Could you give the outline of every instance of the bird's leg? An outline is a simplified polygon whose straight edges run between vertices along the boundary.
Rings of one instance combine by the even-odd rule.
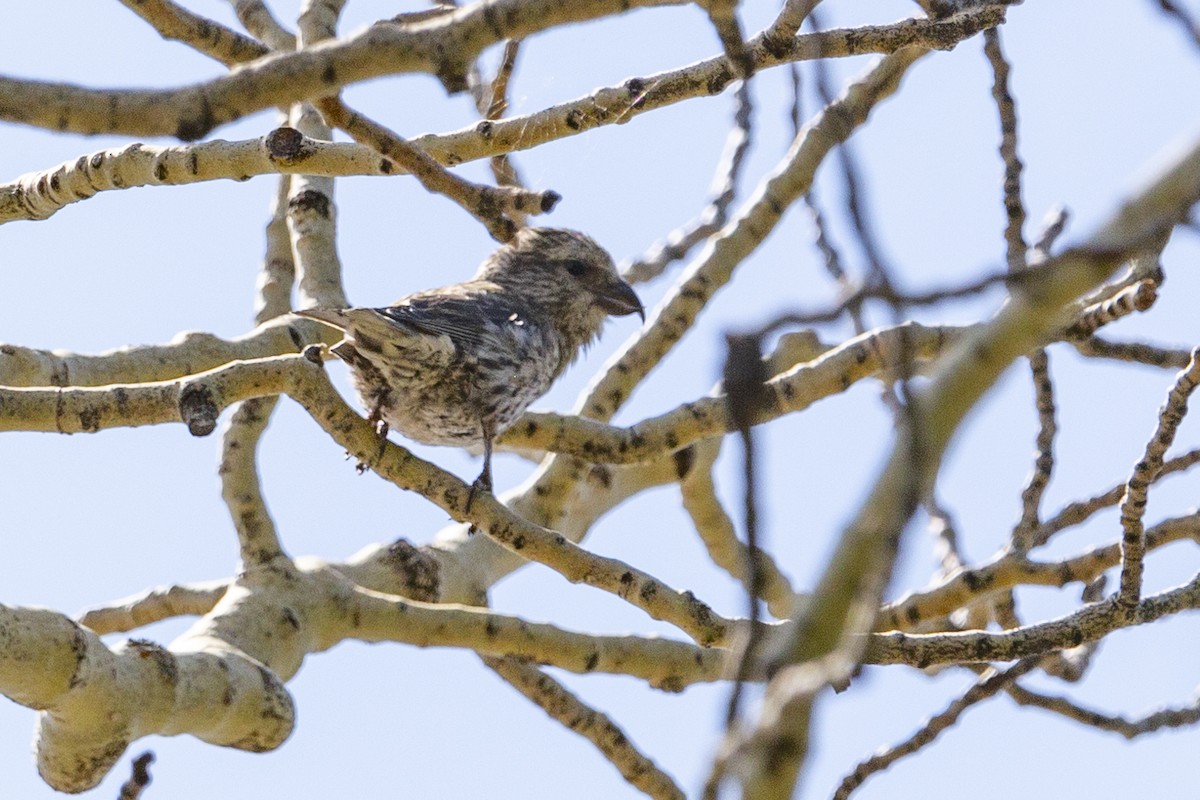
[[[484,450],[482,471],[471,485],[464,508],[464,513],[469,513],[477,492],[482,490],[491,493],[493,488],[491,468],[492,446],[494,435],[493,425],[489,422],[481,422],[481,430]],[[475,529],[473,525],[469,532],[473,533]]]

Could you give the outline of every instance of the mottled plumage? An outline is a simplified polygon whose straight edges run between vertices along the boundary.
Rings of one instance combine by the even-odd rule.
[[[587,344],[597,337],[608,315],[643,314],[643,307],[631,287],[620,278],[608,253],[586,235],[570,230],[527,228],[485,260],[470,281],[408,295],[387,308],[309,309],[296,312],[341,329],[346,337],[331,350],[351,367],[355,388],[374,421],[380,421],[418,442],[436,445],[484,445],[484,466],[475,486],[491,490],[490,456],[493,439],[511,425],[532,401],[541,396]]]

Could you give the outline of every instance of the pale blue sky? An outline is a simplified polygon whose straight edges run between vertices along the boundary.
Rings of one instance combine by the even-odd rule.
[[[149,797],[423,797],[618,798],[638,796],[600,756],[501,682],[469,652],[350,644],[310,658],[291,685],[300,717],[293,737],[276,752],[258,755],[216,748],[188,737],[139,741],[159,754]],[[0,342],[93,352],[131,343],[163,342],[190,328],[231,336],[247,330],[273,177],[106,193],[41,222],[0,228]],[[215,479],[219,437],[196,439],[176,425],[84,435],[6,434],[0,440],[0,603],[47,606],[70,613],[156,585],[229,576],[237,545]],[[1003,36],[1019,108],[1030,236],[1048,208],[1063,203],[1074,213],[1066,239],[1080,238],[1110,210],[1171,141],[1197,133],[1200,51],[1149,2],[1028,1],[1010,10]],[[903,284],[917,289],[965,282],[1003,264],[997,122],[980,39],[921,61],[852,143],[868,182],[871,217]],[[1179,783],[1193,773],[1200,730],[1161,733],[1130,743],[1000,699],[971,711],[931,749],[870,780],[857,797],[1180,796]],[[621,259],[635,256],[701,208],[732,111],[729,95],[689,101],[517,157],[532,186],[556,189],[565,198],[546,223],[586,229]],[[798,586],[810,586],[889,447],[891,426],[872,383],[764,429],[764,536]],[[336,559],[399,535],[424,543],[447,521],[443,511],[355,470],[298,405],[283,402],[262,444],[266,496],[288,552]],[[404,179],[359,178],[338,182],[339,244],[351,300],[372,306],[417,289],[466,278],[491,246],[483,229],[455,206]],[[49,0],[11,5],[0,31],[0,74],[110,86],[170,86],[218,75],[222,67],[158,37],[118,3]],[[716,40],[701,10],[684,6],[544,34],[526,43],[512,86],[512,115],[715,54]],[[821,307],[834,296],[801,213],[791,213],[617,419],[628,423],[707,393],[719,375],[723,333],[784,309]],[[1120,482],[1139,457],[1172,376],[1165,371],[1087,363],[1058,347],[1052,351],[1060,405],[1059,469],[1046,497],[1047,510]],[[1016,518],[1036,429],[1027,374],[1014,368],[974,413],[947,461],[939,496],[956,516],[968,558],[984,559],[1002,544]],[[802,797],[825,798],[857,761],[905,736],[971,683],[963,672],[928,677],[906,668],[868,669],[849,692],[823,700]],[[1134,714],[1191,701],[1200,661],[1200,614],[1112,636],[1080,685],[1035,684],[1111,713]],[[555,675],[605,711],[691,795],[702,783],[723,715],[726,687],[696,687],[676,697],[649,690],[630,678]],[[707,563],[670,487],[637,497],[608,516],[586,542],[595,552],[622,558],[732,614],[744,607],[738,588]],[[617,599],[533,565],[493,589],[494,607],[578,630],[678,634]],[[1118,323],[1111,335],[1189,347],[1199,342],[1200,236],[1181,230],[1165,253],[1168,281],[1152,314]],[[352,102],[406,135],[456,129],[476,119],[467,97],[447,98],[434,79],[418,76],[383,79],[347,92]],[[0,181],[125,142],[0,127]],[[754,79],[756,144],[744,175],[742,196],[778,159],[789,141],[787,74],[773,69]],[[54,795],[37,777],[29,746],[35,713],[3,700],[0,707],[0,795],[36,800]],[[628,317],[611,323],[604,340],[536,406],[566,410],[600,364],[637,326]],[[826,24],[885,23],[913,13],[913,3],[827,1]],[[1188,580],[1200,566],[1195,547],[1180,543],[1148,559],[1151,590]],[[927,535],[915,528],[893,591],[923,586],[934,566]],[[1073,589],[1021,591],[1018,608],[1027,622],[1067,612],[1078,602]],[[1151,492],[1149,522],[1195,505],[1197,478],[1188,474]],[[1114,513],[1056,541],[1051,553],[1071,553],[1118,537]],[[923,314],[922,321],[970,322],[998,307],[995,293]],[[343,31],[413,6],[349,0]],[[446,448],[417,448],[419,453],[469,479],[478,461]],[[267,112],[216,131],[227,140],[259,136],[276,124]],[[732,503],[741,493],[732,441],[719,471],[722,495]],[[497,489],[510,488],[531,469],[513,456],[497,457]],[[767,23],[777,3],[751,0],[741,12],[750,32]],[[135,633],[166,643],[189,623],[180,619]],[[112,797],[128,773],[128,757],[90,797]],[[192,9],[231,23],[226,2],[195,0]],[[639,288],[649,308],[662,296],[670,278]],[[1188,420],[1176,450],[1197,446],[1200,430]],[[841,78],[862,72],[870,58],[837,64]],[[841,226],[834,231],[855,268],[862,264]],[[822,175],[822,196],[836,202],[837,183]],[[273,3],[283,19],[295,15],[291,4]]]

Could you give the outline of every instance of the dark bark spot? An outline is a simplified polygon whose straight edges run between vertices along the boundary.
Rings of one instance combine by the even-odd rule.
[[[681,480],[688,476],[695,462],[695,446],[689,446],[675,452],[672,457],[677,478]]]
[[[289,202],[289,211],[309,210],[323,217],[329,217],[331,204],[328,196],[321,192],[311,189],[307,189],[294,196]]]
[[[79,421],[82,430],[86,432],[95,432],[99,430],[101,426],[101,413],[98,409],[90,408],[79,412]]]
[[[273,159],[288,160],[295,158],[300,152],[304,138],[301,132],[293,128],[284,126],[277,128],[266,135],[263,141],[269,157]]]
[[[210,390],[202,384],[196,383],[191,383],[184,386],[180,394],[178,405],[180,416],[188,427],[190,433],[195,436],[205,436],[211,434],[215,428],[220,411]]]

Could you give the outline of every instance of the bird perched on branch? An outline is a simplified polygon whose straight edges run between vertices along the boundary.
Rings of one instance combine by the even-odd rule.
[[[483,444],[484,467],[473,485],[467,508],[477,489],[492,490],[491,457],[493,440],[548,388],[586,346],[596,339],[607,317],[637,313],[644,319],[644,307],[630,286],[621,279],[609,254],[587,235],[566,229],[526,228],[482,262],[474,277],[466,282],[412,294],[382,308],[312,308],[295,312],[344,331],[344,339],[330,350],[350,366],[356,391],[383,437],[390,426],[418,443],[459,446]]]

